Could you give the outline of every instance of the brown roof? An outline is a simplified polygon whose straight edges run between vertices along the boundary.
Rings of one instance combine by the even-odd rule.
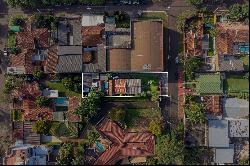
[[[40,107],[36,106],[35,102],[32,100],[23,100],[23,104],[24,118],[25,121],[34,121],[42,119],[45,120],[45,119],[48,120],[52,120],[53,118],[53,110],[47,107]]]
[[[97,26],[86,26],[82,27],[83,44],[83,46],[96,46],[96,45],[101,43],[102,37],[102,33],[104,29],[104,26],[103,25],[99,25]]]
[[[12,96],[17,98],[17,97],[28,98],[33,98],[33,99],[37,97],[42,95],[42,93],[39,87],[39,84],[36,82],[32,82],[34,83],[25,83],[17,88],[18,89],[13,90]]]
[[[220,54],[234,54],[233,45],[235,43],[239,43],[243,42],[249,43],[249,27],[248,25],[244,25],[240,23],[217,23],[216,26],[216,32],[217,30],[216,37],[216,49],[219,55]]]
[[[28,74],[32,74],[35,69],[40,69],[40,67],[39,66],[35,66],[32,62],[32,56],[37,52],[33,49],[28,49],[30,50],[24,49],[22,52],[16,55],[11,55],[10,58],[11,67],[24,67],[25,69],[25,73]]]
[[[185,35],[185,40],[186,52],[189,54],[187,55],[196,56],[201,56],[202,54],[202,45],[203,29],[203,25],[199,25],[201,26],[197,26],[195,32],[191,31],[186,32]]]
[[[107,70],[112,71],[130,71],[131,69],[131,50],[129,49],[111,49],[109,52],[110,56],[108,57],[110,57],[109,66],[108,64],[109,69]]]
[[[132,28],[133,34],[132,38],[133,44],[133,49],[111,49],[109,53],[109,57],[110,61],[109,68],[110,71],[146,71],[144,70],[153,71],[163,71],[163,25],[162,21],[133,21],[132,24]],[[145,69],[145,65],[149,67],[148,69]]]
[[[77,122],[81,121],[80,117],[74,113],[76,108],[78,108],[80,105],[80,101],[81,101],[79,97],[69,97],[68,114],[68,120],[72,122]]]
[[[16,35],[16,44],[18,48],[23,49],[35,49],[36,47],[36,41],[38,45],[39,44],[40,47],[47,48],[48,46],[48,42],[49,34],[47,29],[45,28],[38,28],[40,29],[36,29],[32,31],[31,31],[27,29],[26,30],[22,32],[18,32]]]
[[[203,96],[204,100],[203,102],[205,106],[205,108],[204,108],[207,113],[210,114],[217,115],[221,115],[222,111],[220,100],[220,96],[204,96],[204,98]]]
[[[56,73],[56,67],[58,63],[58,57],[57,50],[58,52],[57,48],[58,49],[56,45],[53,46],[48,49],[48,52],[47,57],[45,63],[45,72],[48,73]]]
[[[154,154],[155,141],[155,137],[151,133],[143,132],[139,133],[139,132],[134,133],[130,132],[126,132],[117,124],[113,121],[108,119],[106,119],[101,123],[100,124],[98,130],[101,132],[113,143],[111,147],[102,153],[97,160],[96,159],[95,165],[114,165],[118,161],[121,159],[131,156],[131,157],[146,156],[150,156]]]

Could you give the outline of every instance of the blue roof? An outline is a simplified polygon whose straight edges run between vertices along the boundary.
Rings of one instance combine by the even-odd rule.
[[[209,147],[229,147],[228,126],[228,121],[226,120],[209,120]]]

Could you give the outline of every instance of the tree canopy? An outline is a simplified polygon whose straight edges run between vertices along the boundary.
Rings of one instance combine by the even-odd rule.
[[[70,165],[73,159],[73,144],[71,143],[64,143],[60,148],[58,154],[56,158],[56,165]]]
[[[149,131],[154,134],[154,135],[159,136],[162,134],[162,126],[161,122],[157,121],[151,121],[149,125]]]
[[[42,106],[48,106],[50,103],[50,99],[46,97],[42,96],[38,96],[35,101],[36,105],[41,107]]]
[[[99,107],[101,100],[102,94],[101,93],[97,93],[95,90],[91,90],[88,97],[82,99],[81,101],[81,105],[75,110],[75,114],[79,115],[81,117],[82,121],[87,122],[93,117],[97,114],[97,110]]]
[[[203,105],[199,103],[194,102],[190,102],[190,103],[186,105],[185,109],[184,109],[187,116],[189,122],[192,124],[204,123],[205,121],[205,114],[203,109]]]
[[[186,60],[184,65],[185,73],[187,80],[192,80],[193,78],[192,73],[200,68],[202,64],[202,60],[200,58],[194,57],[192,57]]]
[[[173,132],[170,134],[161,136],[159,139],[159,140],[156,145],[156,157],[158,160],[158,164],[166,165],[169,164],[182,164],[184,159],[184,154],[183,156],[184,148],[183,141],[178,140]]]
[[[126,113],[124,110],[120,109],[113,109],[108,113],[110,114],[108,114],[111,119],[115,121],[122,122],[124,121]]]
[[[32,130],[37,133],[40,134],[49,135],[50,133],[51,124],[46,121],[42,120],[38,120],[38,122],[37,120],[33,126],[32,125]]]
[[[236,4],[232,5],[229,9],[229,16],[230,20],[235,21],[240,21],[248,23],[249,21],[249,5],[247,4],[242,4],[244,5],[239,4]]]

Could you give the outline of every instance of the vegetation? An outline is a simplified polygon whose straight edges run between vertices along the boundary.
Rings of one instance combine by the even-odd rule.
[[[6,75],[5,78],[5,82],[4,86],[3,91],[5,94],[10,94],[12,90],[13,90],[17,87],[19,87],[23,84],[24,80],[22,77],[16,76]]]
[[[50,133],[50,134],[58,137],[73,137],[73,138],[78,136],[78,128],[77,123],[64,123],[58,122],[54,122],[51,124]]]
[[[18,109],[14,109],[16,110],[12,110],[12,119],[15,121],[21,121],[22,119],[22,111]]]
[[[242,56],[241,59],[243,61],[244,69],[247,71],[249,71],[249,56]]]
[[[48,122],[44,120],[38,120],[38,122],[37,120],[33,126],[32,125],[32,130],[37,133],[39,134],[50,135],[50,133],[51,123]]]
[[[160,121],[154,121],[156,120],[152,121],[151,121],[149,125],[149,129],[148,130],[153,134],[157,136],[160,136],[162,133],[162,125]]]
[[[180,33],[184,33],[183,32],[185,28],[185,27],[189,27],[189,25],[186,25],[186,21],[197,15],[197,11],[195,10],[189,11],[191,10],[188,10],[184,11],[177,16],[177,28]]]
[[[244,5],[239,4],[236,4],[232,5],[229,9],[229,19],[232,21],[240,21],[244,22],[248,24],[249,22],[249,5],[247,4],[242,4]]]
[[[18,15],[10,17],[9,22],[9,26],[23,26],[25,22],[25,19],[23,15]]]
[[[44,79],[43,78],[47,75],[45,73],[39,70],[35,70],[33,73],[33,76],[38,80]]]
[[[249,165],[249,158],[247,157],[245,158],[244,158],[239,161],[239,165]]]
[[[97,114],[97,110],[99,107],[101,100],[102,94],[98,93],[93,90],[92,90],[87,98],[83,98],[81,101],[81,105],[75,110],[75,114],[80,116],[83,122],[87,122]]]
[[[46,106],[50,105],[50,99],[43,96],[38,96],[35,101],[36,105],[40,107],[42,106]]]
[[[125,117],[126,113],[123,109],[113,109],[109,112],[109,116],[112,120],[120,122],[124,122]]]
[[[56,165],[70,165],[73,159],[73,144],[71,143],[64,143],[59,150],[56,160]]]
[[[105,4],[105,0],[80,0],[78,1],[82,4],[93,5],[101,5]]]
[[[7,0],[8,5],[10,5],[12,7],[30,8],[49,7],[62,4],[63,5],[70,5],[75,4],[79,1],[77,0],[35,0],[37,1],[33,0]]]
[[[204,123],[205,121],[205,114],[203,110],[203,105],[195,102],[193,101],[191,102],[185,106],[185,109],[184,109],[188,120],[192,125],[200,123]]]
[[[188,3],[197,7],[201,7],[202,3],[203,5],[203,0],[187,0]]]
[[[184,148],[183,141],[179,141],[176,137],[174,133],[169,133],[171,134],[161,136],[159,139],[159,140],[156,145],[156,158],[158,159],[157,163],[163,165],[169,165],[167,164],[173,165],[177,164],[178,165],[182,165],[183,163],[184,158],[183,151],[184,153]]]
[[[207,155],[209,155],[209,151],[201,147],[194,147],[190,148],[185,148],[184,151],[184,165],[203,165],[202,156]]]
[[[7,45],[7,47],[11,49],[11,48],[15,48],[16,46],[16,37],[15,33],[12,33],[12,32],[8,34]]]
[[[71,164],[74,165],[85,165],[85,161],[84,154],[83,156],[86,146],[86,142],[82,141],[81,141],[78,145],[76,149],[75,158],[72,160]]]
[[[48,15],[46,15],[38,13],[34,15],[34,17],[33,24],[38,28],[48,28],[49,30],[56,29],[58,25],[59,22],[57,18],[50,14]]]
[[[225,87],[227,92],[230,93],[234,92],[238,93],[243,92],[249,92],[249,84],[248,79],[244,78],[244,76],[240,75],[230,75],[226,77],[226,82]]]
[[[185,74],[187,81],[190,80],[194,79],[193,74],[193,72],[197,70],[201,67],[202,63],[202,62],[201,58],[196,57],[192,57],[186,60],[184,65],[185,73]]]
[[[117,12],[114,12],[114,15],[117,29],[118,28],[129,28],[130,26],[130,18],[128,14],[124,12],[119,11],[115,11]]]
[[[80,97],[81,97],[81,93],[77,92],[75,92],[66,88],[61,82],[56,82],[46,81],[46,85],[50,88],[56,90],[60,91],[58,92],[60,93],[64,95],[64,96],[71,97],[75,96]]]
[[[125,109],[126,115],[124,120],[127,127],[128,128],[138,129],[138,130],[142,128],[147,129],[149,128],[149,125],[151,121],[157,121],[161,120],[161,113],[159,109],[149,108],[145,109]]]
[[[90,145],[94,144],[95,142],[96,144],[96,140],[97,142],[100,136],[99,132],[94,128],[92,129],[87,131],[87,140]]]

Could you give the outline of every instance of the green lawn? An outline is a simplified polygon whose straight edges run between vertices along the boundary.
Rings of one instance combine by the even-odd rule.
[[[74,123],[67,123],[69,124],[58,122],[54,122],[53,121],[52,126],[50,130],[50,132],[53,136],[60,137],[77,137],[78,135],[78,129],[76,124]]]
[[[161,113],[159,109],[153,108],[149,108],[145,109],[125,109],[126,112],[125,121],[126,124],[128,129],[129,129],[133,128],[134,130],[147,129],[151,120],[155,120],[155,121],[160,119],[161,117]]]
[[[245,70],[249,70],[249,56],[250,55],[241,57],[242,62],[243,60],[244,68]]]
[[[16,35],[14,33],[10,33],[8,34],[7,47],[10,48],[14,48],[16,44]]]
[[[71,91],[65,88],[65,86],[60,82],[54,82],[46,81],[46,85],[50,88],[56,90],[58,90],[61,97],[67,96],[68,97],[72,97],[74,96],[81,97],[81,94],[73,91]]]
[[[236,75],[231,75],[227,77],[226,82],[225,89],[226,87],[227,92],[231,93],[236,92],[249,92],[249,83],[248,79],[245,79],[240,76]]]

